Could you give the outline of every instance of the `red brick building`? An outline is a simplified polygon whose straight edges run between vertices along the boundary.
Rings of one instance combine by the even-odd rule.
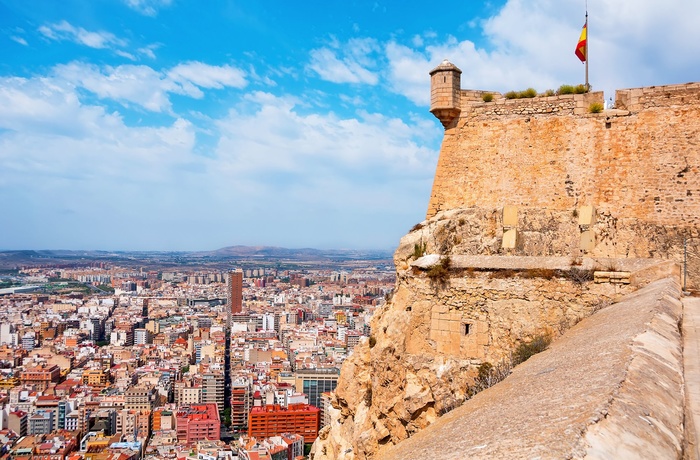
[[[320,423],[320,411],[317,407],[306,404],[291,404],[286,408],[279,405],[269,405],[254,407],[249,414],[248,435],[260,439],[280,435],[284,433],[292,433],[302,435],[306,442],[312,442],[318,435]]]
[[[218,409],[214,402],[209,404],[199,404],[180,407],[176,414],[176,430],[178,442],[184,442],[187,444],[202,440],[220,440],[220,421]]]

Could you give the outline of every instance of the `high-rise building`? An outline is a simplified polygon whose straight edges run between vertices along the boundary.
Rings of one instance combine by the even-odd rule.
[[[309,404],[319,408],[321,407],[321,397],[322,393],[335,391],[340,373],[338,368],[321,368],[319,369],[308,369],[300,370],[295,374],[296,391],[306,394],[309,400]]]
[[[219,410],[223,410],[224,406],[225,388],[224,375],[220,373],[211,372],[202,374],[201,393],[201,399],[203,404],[217,404]]]
[[[240,377],[233,380],[231,387],[231,425],[239,429],[245,429],[248,425],[248,415],[252,406],[253,399],[252,386],[252,381],[245,377]]]
[[[242,270],[237,270],[228,272],[228,301],[229,311],[233,314],[242,313],[242,296],[243,274]]]

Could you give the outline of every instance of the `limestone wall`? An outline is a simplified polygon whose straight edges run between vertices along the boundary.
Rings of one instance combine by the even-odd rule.
[[[693,270],[690,279],[695,287],[700,286],[700,256],[697,230],[700,226],[700,83],[617,91],[617,105],[625,109],[609,110],[599,114],[586,113],[590,102],[602,100],[600,93],[515,100],[499,99],[489,104],[464,97],[458,121],[446,129],[427,213],[428,218],[449,209],[477,207],[498,211],[509,205],[519,206],[522,217],[531,211],[555,211],[573,214],[581,205],[593,205],[598,215],[598,233],[618,234],[617,244],[631,248],[613,255],[611,246],[594,249],[592,255],[625,257],[627,252],[646,257],[672,252],[679,263],[685,240],[690,247]],[[646,242],[630,242],[639,234],[645,234]],[[553,239],[571,240],[572,235],[552,235]]]

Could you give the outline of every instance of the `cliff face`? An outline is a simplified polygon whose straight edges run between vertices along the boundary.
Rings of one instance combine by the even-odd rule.
[[[482,363],[496,364],[507,359],[518,344],[527,342],[538,336],[556,337],[584,318],[634,289],[630,286],[594,283],[589,275],[594,268],[603,268],[612,261],[553,257],[481,256],[475,254],[491,251],[498,255],[498,235],[470,222],[488,222],[474,217],[492,212],[468,208],[438,215],[404,237],[395,254],[398,278],[393,297],[383,308],[376,312],[371,324],[372,336],[355,348],[352,356],[344,363],[333,401],[333,420],[330,426],[323,429],[314,448],[314,459],[370,459],[384,448],[407,438],[434,422],[438,417],[464,402],[468,388]],[[439,257],[430,255],[446,251],[452,258],[446,277],[434,277],[430,269]],[[646,267],[645,262],[631,260],[620,264],[614,269],[635,272]],[[553,218],[547,214],[532,218],[541,226]]]
[[[700,84],[626,90],[617,92],[618,110],[589,114],[589,104],[602,101],[602,93],[535,98],[531,100],[482,102],[481,92],[459,90],[459,70],[447,64],[434,70],[431,107],[446,129],[426,220],[402,238],[394,257],[398,278],[393,297],[371,320],[372,337],[360,344],[344,364],[332,404],[332,424],[322,429],[312,451],[314,459],[404,458],[418,445],[409,443],[406,451],[391,446],[414,436],[436,421],[452,436],[431,444],[431,454],[467,431],[474,440],[479,424],[452,429],[444,424],[458,426],[454,409],[465,401],[480,365],[507,362],[515,348],[542,336],[556,339],[582,320],[652,281],[667,277],[670,284],[660,295],[678,297],[679,268],[688,249],[687,279],[690,289],[700,285],[700,153],[696,146],[700,131]],[[668,399],[673,409],[656,418],[663,397],[657,384],[676,392],[679,380],[673,327],[678,315],[671,301],[644,311],[645,305],[631,302],[643,312],[657,311],[647,318],[633,307],[617,308],[602,317],[613,326],[605,330],[614,335],[616,315],[635,314],[629,322],[628,339],[642,342],[635,359],[622,342],[615,342],[618,359],[609,362],[617,386],[605,388],[624,395],[616,404],[585,406],[594,422],[579,420],[563,458],[615,458],[618,451],[628,456],[636,448],[655,453],[654,444],[663,445],[662,456],[678,457],[683,408],[675,397]],[[520,450],[499,450],[500,440],[492,438],[483,458],[529,458],[536,454],[538,422],[532,422],[527,440],[513,436],[510,442],[527,446]],[[627,418],[634,419],[634,435],[644,437],[638,418],[655,427],[650,443],[628,444],[620,424]],[[581,407],[582,392],[563,386],[563,380],[558,404]],[[524,379],[521,420],[541,416],[527,411],[528,403],[536,403],[541,394],[525,391]],[[486,413],[503,398],[518,398],[518,394],[490,392],[499,396],[482,404]],[[646,320],[657,323],[658,333],[645,336],[642,330]],[[650,397],[649,411],[634,412],[638,400]],[[491,423],[496,426],[515,434],[520,426]],[[579,355],[562,354],[577,363],[585,358],[585,349]],[[661,354],[663,359],[646,362],[642,354]],[[662,345],[644,348],[652,338]],[[452,458],[463,458],[464,451],[454,451]],[[475,456],[482,447],[470,444]],[[579,335],[579,346],[584,348],[585,336]],[[609,413],[613,423],[599,420]],[[510,417],[507,409],[499,412],[504,419]],[[577,414],[560,415],[563,422]],[[464,407],[486,398],[480,395]],[[599,350],[602,359],[607,357],[605,347]],[[594,281],[594,271],[605,272]],[[556,441],[556,429],[548,443]]]
[[[407,458],[432,458],[437,451],[441,459],[562,459],[663,459],[682,458],[684,449],[684,401],[682,343],[678,325],[681,317],[680,289],[677,280],[669,278],[653,283],[586,319],[566,333],[547,350],[517,367],[504,382],[482,392],[417,435],[382,453],[379,457],[385,460],[399,460]]]

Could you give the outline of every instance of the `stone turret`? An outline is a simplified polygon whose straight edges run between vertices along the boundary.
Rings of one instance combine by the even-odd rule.
[[[431,113],[439,119],[446,129],[453,121],[457,119],[461,111],[461,70],[447,60],[445,60],[430,72],[431,80],[431,105],[430,109]]]

